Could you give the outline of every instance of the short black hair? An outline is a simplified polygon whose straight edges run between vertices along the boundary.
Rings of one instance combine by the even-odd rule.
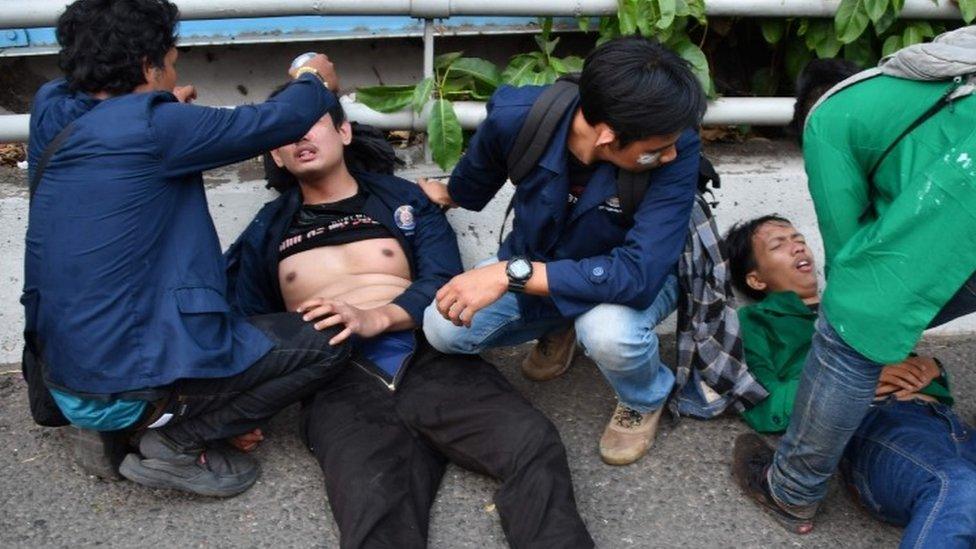
[[[60,49],[58,63],[71,89],[90,93],[101,92],[117,95],[128,93],[146,82],[143,71],[144,61],[153,67],[164,68],[166,55],[176,44],[176,27],[179,15],[177,6],[166,0],[78,0],[69,6],[57,21],[56,34]]]
[[[749,286],[746,282],[747,274],[758,268],[753,245],[753,237],[758,229],[769,221],[793,225],[791,221],[776,214],[771,214],[738,223],[734,225],[729,229],[724,238],[724,248],[729,261],[732,283],[735,288],[753,300],[760,301],[765,297],[765,293]]]
[[[616,39],[599,46],[586,57],[580,79],[581,112],[589,124],[605,123],[616,133],[620,147],[653,136],[669,135],[699,125],[706,109],[706,96],[701,84],[692,71],[688,62],[657,42],[636,36]]]
[[[790,127],[795,134],[798,140],[802,145],[802,136],[806,120],[811,110],[823,95],[837,84],[862,70],[858,65],[848,60],[827,58],[828,59],[816,59],[809,62],[800,73],[797,78],[796,89],[796,100],[793,117],[790,123]]]

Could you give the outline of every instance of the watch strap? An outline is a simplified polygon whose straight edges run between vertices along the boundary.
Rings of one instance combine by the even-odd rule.
[[[299,78],[302,74],[313,74],[328,89],[328,83],[318,70],[312,67],[306,66],[302,66],[296,70],[296,74],[295,79]]]

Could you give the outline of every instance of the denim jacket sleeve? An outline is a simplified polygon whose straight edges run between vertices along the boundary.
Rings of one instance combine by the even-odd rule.
[[[508,177],[507,155],[516,134],[521,126],[522,118],[516,114],[525,110],[508,107],[495,108],[495,95],[487,106],[488,116],[472,137],[467,151],[455,167],[451,175],[448,187],[448,192],[453,201],[466,210],[481,211],[505,183]]]
[[[158,143],[165,177],[178,177],[247,159],[279,146],[299,140],[338,100],[314,75],[304,75],[287,86],[279,95],[261,104],[240,106],[232,109],[199,106],[172,101],[156,103],[151,115],[151,125]]]
[[[414,279],[411,284],[403,293],[393,300],[393,303],[403,308],[414,321],[417,327],[421,327],[425,308],[431,304],[437,291],[448,281],[463,270],[455,234],[442,211],[424,196],[420,196],[413,202],[418,208],[417,225],[412,249],[415,267]]]
[[[695,131],[687,130],[677,142],[678,157],[672,162],[655,170],[651,177],[647,192],[634,217],[635,224],[628,232],[623,243],[606,254],[577,260],[571,258],[547,263],[547,272],[550,295],[562,315],[577,316],[602,303],[615,303],[643,310],[652,304],[668,275],[673,271],[687,239],[690,216],[696,190],[700,158],[700,139]]]

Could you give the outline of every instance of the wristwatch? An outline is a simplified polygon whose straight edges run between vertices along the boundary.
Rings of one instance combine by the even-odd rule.
[[[521,293],[524,292],[526,284],[533,274],[533,267],[531,262],[525,256],[514,256],[508,260],[506,268],[506,274],[509,280],[508,287],[509,291]]]
[[[295,79],[299,78],[302,74],[312,74],[319,79],[326,88],[329,88],[328,82],[325,79],[319,72],[318,70],[312,67],[302,66],[296,70]]]

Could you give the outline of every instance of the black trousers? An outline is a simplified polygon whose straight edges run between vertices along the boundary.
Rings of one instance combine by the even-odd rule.
[[[207,442],[242,434],[254,429],[286,407],[311,395],[344,367],[350,354],[349,345],[331,346],[327,342],[340,330],[336,328],[320,332],[316,330],[297,313],[278,313],[253,317],[248,320],[274,342],[274,348],[244,372],[227,378],[193,379],[180,380],[174,386],[163,409],[155,415],[169,413],[173,415],[169,423],[159,429],[183,450],[198,448]]]
[[[423,343],[395,394],[352,362],[303,405],[302,432],[324,471],[326,490],[340,534],[342,548],[419,548],[426,547],[430,509],[448,461],[502,481],[494,498],[509,545],[516,548],[570,548],[593,547],[593,542],[577,510],[565,450],[556,428],[509,384],[494,367],[475,356],[443,355]]]

